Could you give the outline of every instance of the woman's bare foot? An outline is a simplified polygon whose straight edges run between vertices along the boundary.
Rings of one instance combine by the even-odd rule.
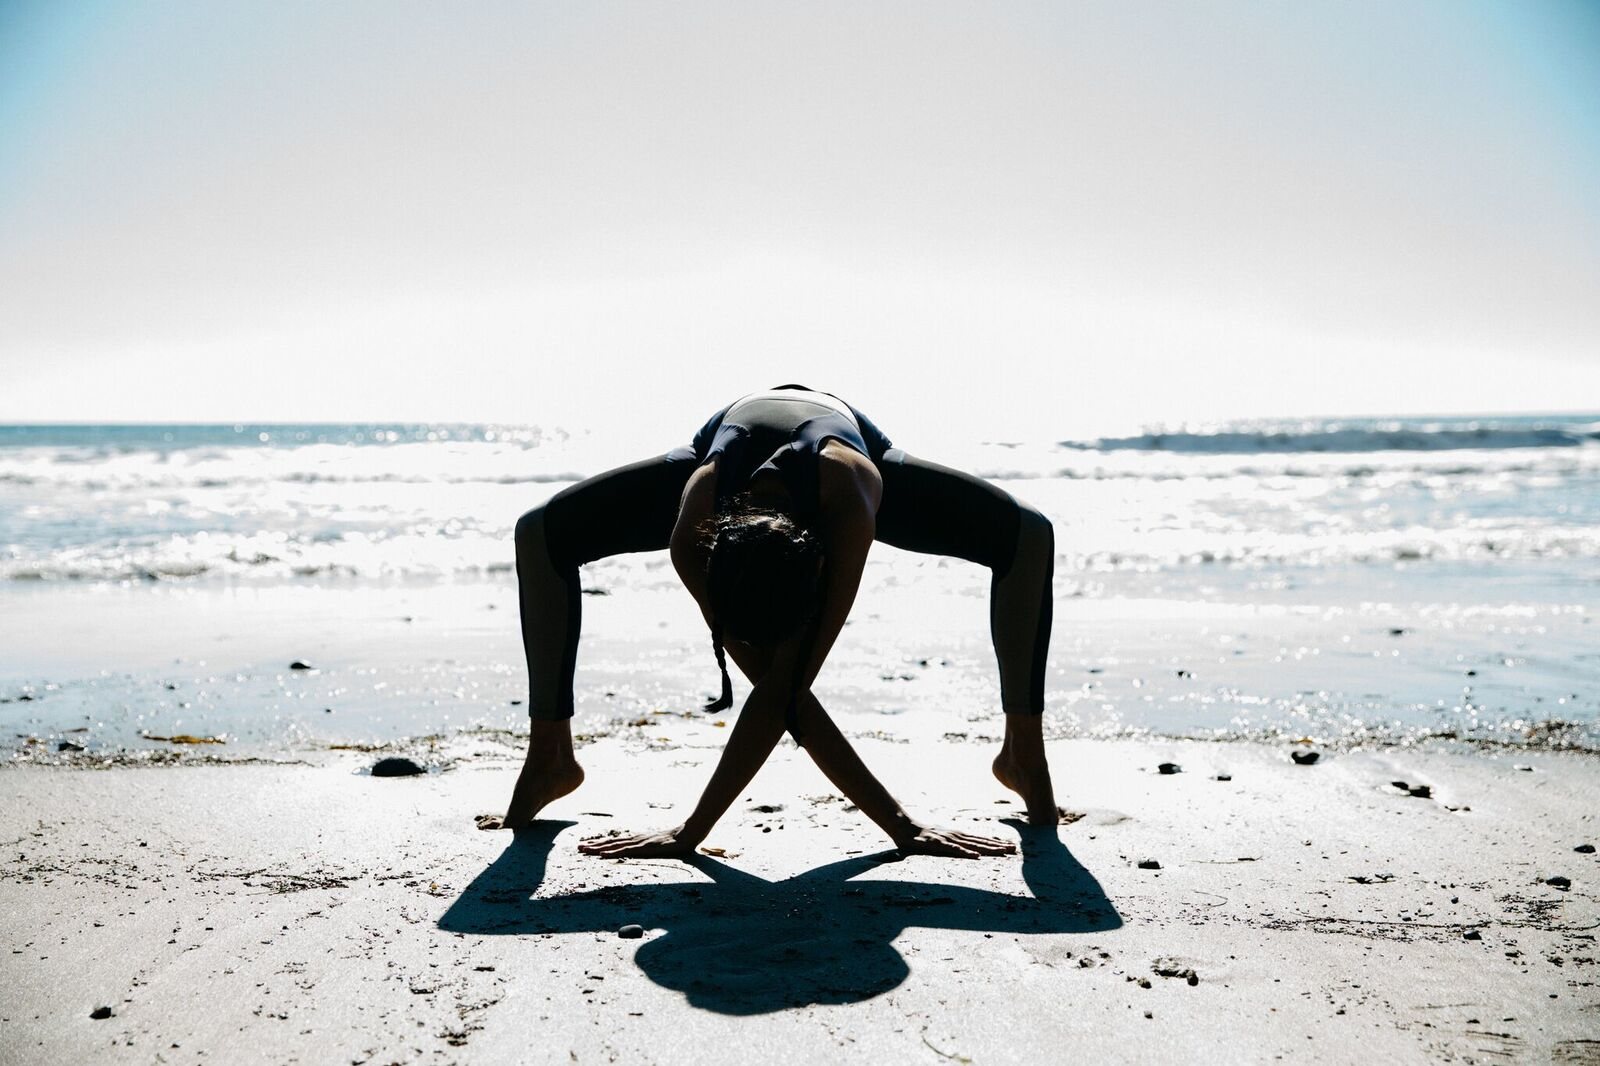
[[[484,814],[475,818],[479,830],[518,829],[531,823],[546,804],[577,789],[584,780],[584,771],[574,757],[569,720],[553,722],[533,720],[528,752],[505,815]]]
[[[993,773],[999,782],[1018,794],[1024,802],[1030,823],[1036,825],[1056,825],[1060,818],[1060,811],[1055,802],[1049,768],[1044,749],[1042,734],[1042,716],[1032,715],[1008,714],[1006,735],[1002,750],[992,764]]]

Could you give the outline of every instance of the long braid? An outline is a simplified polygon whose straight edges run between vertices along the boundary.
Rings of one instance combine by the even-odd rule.
[[[714,652],[721,676],[721,687],[719,696],[703,705],[703,712],[713,713],[731,708],[733,702],[731,681],[727,667],[723,638],[723,627],[719,618],[713,616],[711,623],[711,633]],[[720,529],[713,539],[709,556],[707,578],[708,586],[715,586],[720,568],[718,549],[722,546],[723,534]]]
[[[703,709],[707,714],[730,709],[733,702],[731,680],[727,667],[720,622],[713,621],[712,628],[713,649],[721,675],[721,689],[719,697],[705,704]]]

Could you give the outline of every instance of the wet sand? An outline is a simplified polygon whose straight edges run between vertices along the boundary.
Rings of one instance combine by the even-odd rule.
[[[471,754],[413,745],[410,755],[437,772],[396,779],[369,776],[375,753],[339,752],[319,764],[96,769],[16,767],[0,775],[0,927],[7,950],[0,1013],[0,1060],[11,1062],[882,1062],[1199,1061],[1595,1061],[1600,1054],[1600,859],[1574,849],[1600,842],[1600,761],[1561,752],[1326,751],[1310,766],[1291,761],[1292,745],[1078,739],[1051,744],[1060,800],[1079,817],[1052,833],[1017,826],[1016,806],[986,772],[993,746],[968,736],[906,742],[857,734],[864,755],[917,816],[1021,840],[1022,855],[969,861],[896,857],[873,827],[835,796],[802,753],[785,744],[693,862],[596,860],[574,850],[581,837],[671,824],[698,792],[724,732],[709,721],[665,718],[615,730],[580,747],[589,781],[526,833],[479,833],[471,817],[502,805],[515,775],[515,750],[487,742]]]

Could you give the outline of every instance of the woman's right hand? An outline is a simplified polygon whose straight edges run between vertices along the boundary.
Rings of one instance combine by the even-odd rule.
[[[588,839],[579,843],[578,850],[585,854],[611,858],[682,858],[694,855],[698,841],[685,834],[683,826],[650,833]]]

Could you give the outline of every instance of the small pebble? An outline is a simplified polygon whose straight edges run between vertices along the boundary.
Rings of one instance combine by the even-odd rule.
[[[289,665],[289,669],[297,671],[305,671],[315,669],[310,664],[302,660],[295,660]]]
[[[1545,883],[1553,887],[1564,890],[1570,889],[1571,885],[1571,880],[1567,877],[1560,875],[1555,875],[1545,879]]]
[[[1293,762],[1299,765],[1312,765],[1316,763],[1320,757],[1320,753],[1313,751],[1292,751],[1291,756]]]
[[[1419,798],[1431,798],[1431,786],[1424,784],[1411,787],[1408,791],[1411,796]]]
[[[108,1006],[100,1006],[91,1011],[89,1017],[94,1020],[102,1020],[110,1018],[114,1016],[113,1010]]]
[[[1576,853],[1585,854],[1594,854],[1596,850],[1594,844],[1579,844],[1573,849]]]
[[[68,740],[63,740],[58,743],[57,750],[60,752],[80,752],[85,750],[84,746]]]
[[[1215,775],[1214,780],[1221,782],[1232,781],[1232,776],[1228,773],[1219,773]]]
[[[1181,772],[1181,767],[1177,764],[1169,762],[1164,762],[1158,765],[1158,773],[1164,775],[1169,775],[1176,774]]]
[[[1399,636],[1403,636],[1407,631],[1405,628],[1399,627],[1389,628],[1389,635],[1398,637]]]
[[[398,777],[420,775],[426,773],[424,768],[409,758],[399,757],[386,757],[375,763],[371,770],[371,776],[376,777]]]
[[[1141,859],[1137,864],[1138,869],[1151,870],[1158,870],[1162,868],[1160,862],[1152,858]]]
[[[1479,941],[1482,939],[1481,933],[1475,929],[1469,929],[1463,933],[1464,940]]]
[[[618,931],[619,937],[623,939],[637,939],[642,938],[644,931],[642,926],[637,924],[628,924],[621,927]]]

